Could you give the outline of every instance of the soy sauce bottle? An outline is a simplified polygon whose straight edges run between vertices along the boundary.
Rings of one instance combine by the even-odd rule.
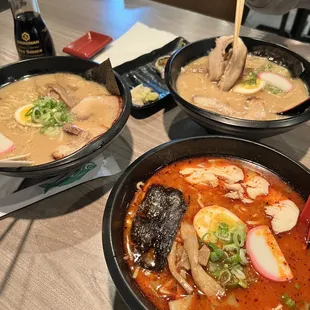
[[[46,25],[40,14],[37,0],[10,0],[11,10],[13,15],[14,21],[15,43],[20,59],[25,59],[48,56],[55,56],[56,54],[52,38],[49,31],[46,26]]]

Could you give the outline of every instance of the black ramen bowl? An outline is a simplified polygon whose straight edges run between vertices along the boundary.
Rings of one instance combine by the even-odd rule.
[[[104,253],[111,276],[119,292],[130,309],[139,310],[152,309],[156,309],[140,291],[131,275],[129,268],[124,260],[123,239],[123,226],[128,206],[133,198],[136,190],[136,186],[137,182],[146,180],[160,168],[179,160],[201,156],[209,156],[237,158],[265,168],[280,176],[282,180],[287,182],[306,199],[310,193],[310,171],[306,168],[277,151],[267,146],[254,142],[237,138],[218,136],[205,136],[172,141],[157,147],[147,152],[132,163],[124,172],[115,185],[109,197],[105,210],[103,222],[103,243]]]
[[[202,109],[184,100],[178,93],[176,87],[176,82],[182,67],[198,58],[208,55],[215,46],[215,38],[209,38],[188,45],[175,53],[170,59],[167,64],[165,74],[165,80],[171,94],[176,102],[187,114],[193,120],[211,132],[216,132],[241,137],[247,137],[255,140],[266,137],[277,135],[291,130],[302,123],[310,120],[310,109],[296,116],[278,120],[267,121],[245,120],[221,115],[217,113]],[[250,54],[265,57],[276,63],[288,68],[293,77],[300,77],[304,82],[306,86],[310,89],[310,62],[299,55],[282,46],[267,42],[246,37],[241,37],[247,47]]]
[[[45,177],[57,175],[72,170],[85,163],[104,151],[109,145],[119,134],[129,118],[131,107],[131,97],[129,89],[116,72],[115,75],[123,102],[122,110],[119,117],[108,131],[83,147],[74,153],[60,160],[54,161],[44,164],[27,167],[11,168],[0,168],[0,174],[19,177]],[[39,58],[17,62],[0,68],[0,87],[2,87],[26,77],[37,75],[63,72],[81,75],[86,71],[98,65],[97,63],[87,60],[65,56],[56,56],[52,57]]]

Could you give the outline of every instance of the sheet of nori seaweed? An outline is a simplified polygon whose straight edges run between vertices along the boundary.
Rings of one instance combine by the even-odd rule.
[[[111,59],[107,59],[98,66],[96,66],[86,71],[82,76],[87,80],[96,82],[100,84],[104,85],[111,94],[120,96],[120,92],[112,67],[110,60]]]
[[[174,240],[187,207],[182,192],[173,188],[166,188],[160,185],[153,185],[148,190],[134,218],[131,232],[131,236],[135,246],[135,253],[139,255],[138,264],[144,268],[157,271],[161,271],[164,267],[166,263],[168,254],[170,253]]]
[[[141,84],[152,89],[159,94],[159,99],[155,101],[146,104],[142,106],[139,106],[132,104],[132,108],[136,110],[140,110],[148,108],[159,104],[160,100],[166,97],[169,93],[168,89],[165,83],[164,78],[163,80],[155,67],[155,63],[157,59],[163,56],[171,54],[180,48],[190,43],[182,37],[179,37],[164,46],[147,54],[145,54],[131,61],[125,63],[114,68],[115,71],[120,74],[125,82],[129,87],[131,89]]]

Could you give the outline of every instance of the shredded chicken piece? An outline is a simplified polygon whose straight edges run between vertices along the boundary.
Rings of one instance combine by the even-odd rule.
[[[244,189],[241,184],[237,183],[235,184],[231,184],[225,183],[224,185],[227,190],[240,192],[243,193],[244,193]]]
[[[188,294],[191,294],[193,291],[193,287],[177,272],[176,263],[176,242],[174,242],[172,247],[171,251],[168,256],[168,263],[169,269],[172,275],[184,289]]]
[[[282,310],[283,309],[283,305],[281,304],[279,304],[279,305],[272,309],[273,310]]]
[[[244,185],[246,188],[247,193],[250,198],[255,200],[258,196],[263,195],[267,195],[269,192],[269,185],[270,185],[268,181],[260,176],[256,176],[244,183]]]
[[[186,181],[192,184],[205,184],[211,187],[216,187],[220,184],[218,178],[223,180],[228,184],[233,184],[240,181],[244,179],[244,174],[242,169],[234,165],[229,165],[225,166],[212,166],[208,168],[186,168],[178,172],[184,176]]]
[[[290,200],[283,200],[278,203],[271,206],[269,206],[265,207],[265,211],[267,215],[272,217],[272,219],[271,223],[273,231],[277,234],[291,230],[297,223],[300,211],[294,202]]]
[[[205,245],[204,245],[203,245],[200,250],[199,248],[198,257],[198,262],[201,266],[206,267],[208,263],[210,255],[210,249]]]
[[[208,173],[212,173],[229,184],[233,184],[243,180],[244,178],[244,174],[242,169],[234,165],[229,165],[225,166],[212,166],[209,168],[207,168]]]
[[[191,267],[191,272],[194,282],[203,293],[210,297],[220,297],[225,294],[225,290],[211,277],[207,274],[203,268],[199,265],[198,258],[198,242],[196,232],[193,226],[187,223],[182,223],[180,231],[181,231],[181,236],[184,242],[184,247],[187,253]]]
[[[185,180],[190,183],[193,184],[204,184],[214,188],[218,186],[218,178],[213,174],[208,172],[206,169],[202,168],[187,168],[180,171],[178,172],[182,175],[185,176]]]
[[[195,297],[191,295],[192,296],[187,296],[183,298],[177,300],[171,301],[167,304],[169,304],[169,310],[189,310],[191,307],[191,305]]]

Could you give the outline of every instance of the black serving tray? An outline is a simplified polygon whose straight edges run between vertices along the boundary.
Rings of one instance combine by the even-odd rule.
[[[147,54],[142,55],[135,59],[124,63],[114,68],[117,73],[121,75],[122,79],[129,87],[131,89],[141,84],[152,89],[159,94],[158,100],[148,103],[142,106],[137,106],[132,103],[132,110],[141,110],[149,108],[159,104],[162,99],[166,97],[170,93],[167,87],[164,78],[163,80],[155,67],[155,63],[157,59],[163,56],[171,54],[171,56],[174,52],[188,44],[189,42],[182,37],[178,37],[172,41],[162,47],[151,52]]]

